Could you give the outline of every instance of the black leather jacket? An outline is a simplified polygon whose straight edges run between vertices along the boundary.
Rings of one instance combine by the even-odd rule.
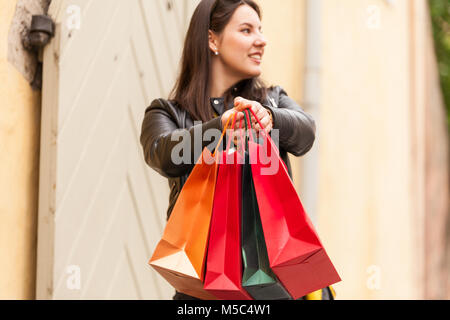
[[[169,207],[167,211],[167,219],[170,215],[174,205],[183,186],[201,153],[195,155],[192,147],[190,164],[177,165],[172,162],[171,157],[173,148],[180,143],[179,140],[172,141],[171,137],[174,132],[189,135],[191,142],[190,146],[194,146],[194,130],[202,128],[202,132],[212,128],[223,130],[220,116],[210,121],[195,125],[189,115],[185,110],[178,108],[175,102],[156,98],[146,110],[142,126],[140,139],[146,163],[163,176],[168,178],[170,190]],[[268,98],[260,104],[272,111],[274,129],[279,129],[279,146],[280,156],[286,164],[289,174],[292,178],[291,168],[287,153],[299,156],[306,154],[312,147],[315,139],[316,127],[314,119],[302,110],[302,108],[279,86],[269,88]],[[225,108],[223,98],[211,98],[211,105],[219,116],[233,107],[232,103]],[[213,152],[210,141],[203,141],[201,152],[206,146]]]

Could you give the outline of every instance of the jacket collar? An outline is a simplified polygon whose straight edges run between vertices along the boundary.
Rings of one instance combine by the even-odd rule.
[[[210,98],[210,101],[211,105],[218,115],[222,115],[225,112],[224,107],[224,98]]]

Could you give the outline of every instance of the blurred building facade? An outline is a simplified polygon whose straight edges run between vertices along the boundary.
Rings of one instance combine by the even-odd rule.
[[[146,264],[163,230],[169,190],[165,180],[146,166],[139,146],[138,135],[145,108],[154,98],[167,96],[175,80],[185,32],[198,0],[77,0],[29,1],[5,0],[0,3],[0,69],[2,101],[0,109],[1,174],[0,189],[0,299],[101,299],[114,298],[137,299],[170,299],[174,291]],[[449,208],[449,153],[446,117],[440,90],[426,0],[282,0],[259,0],[263,10],[263,28],[269,44],[266,50],[263,77],[268,84],[281,85],[317,122],[317,137],[313,149],[302,158],[293,158],[295,182],[299,195],[317,227],[322,240],[343,281],[335,286],[339,299],[450,299]],[[32,14],[43,14],[47,9],[56,26],[55,35],[40,56],[25,52],[20,43],[20,22],[29,23]],[[28,83],[33,81],[34,68],[40,59],[43,63],[42,91],[33,91]]]

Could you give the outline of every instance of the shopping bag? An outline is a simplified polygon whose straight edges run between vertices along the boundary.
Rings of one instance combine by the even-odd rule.
[[[242,160],[240,154],[234,149],[230,149],[232,139],[228,139],[228,144],[225,152],[221,152],[217,180],[215,190],[207,258],[204,288],[206,290],[218,298],[224,300],[252,300],[251,296],[242,288],[242,273],[241,242],[240,228],[241,224],[241,199],[242,195],[241,191],[242,175]],[[235,127],[236,118],[234,118],[232,128]]]
[[[332,286],[331,286],[324,288],[308,294],[304,297],[304,300],[335,300],[335,292]]]
[[[243,272],[243,286],[248,293],[256,300],[290,300],[292,299],[271,269],[261,223],[259,210],[252,177],[252,171],[250,163],[249,152],[245,150],[245,161],[243,166],[242,179],[242,242]],[[246,139],[246,149],[248,146],[248,139]]]
[[[206,147],[203,151],[182,189],[167,223],[162,237],[148,263],[179,292],[205,300],[214,300],[218,299],[203,288],[205,259],[213,204],[214,192],[216,183],[218,164],[218,155],[217,150],[220,145],[231,118],[229,118],[216,149],[212,155]]]
[[[283,161],[280,157],[278,149],[268,134],[262,129],[260,132],[263,138],[263,144],[258,144],[254,138],[249,141],[249,149],[252,173],[259,209],[271,267],[278,278],[293,298],[297,299],[307,294],[326,287],[341,280],[325,250],[312,223],[304,209]],[[278,164],[278,170],[271,170],[275,167],[273,163]],[[255,119],[259,122],[254,112],[250,109]]]

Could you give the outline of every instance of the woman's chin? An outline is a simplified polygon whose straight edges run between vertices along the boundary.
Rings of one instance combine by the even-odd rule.
[[[249,76],[249,77],[253,78],[258,77],[262,74],[262,72],[261,68],[257,67],[259,68],[253,68],[248,72]]]
[[[262,73],[262,71],[260,67],[256,67],[258,68],[249,68],[245,70],[241,70],[240,74],[242,75],[240,76],[242,80],[254,78],[259,77]]]

